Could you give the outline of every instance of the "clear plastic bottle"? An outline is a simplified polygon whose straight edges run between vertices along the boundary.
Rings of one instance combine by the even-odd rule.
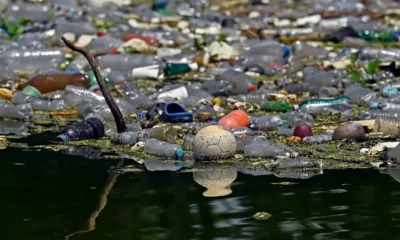
[[[147,66],[156,65],[160,65],[159,58],[155,55],[133,54],[135,55],[129,54],[108,54],[101,57],[98,61],[99,66],[103,69],[108,68],[112,69],[114,71],[119,71],[124,72],[128,71],[131,72],[133,68],[137,68]]]
[[[0,135],[10,135],[27,136],[29,135],[28,130],[28,124],[24,122],[16,122],[4,121],[0,121]]]
[[[182,147],[185,150],[192,150],[193,146],[193,143],[195,136],[194,134],[185,134],[183,137],[183,142],[184,140]]]
[[[293,52],[296,56],[304,58],[310,57],[316,59],[323,59],[327,57],[328,56],[328,52],[323,48],[314,47],[306,43],[298,41],[296,41],[293,45]]]
[[[284,113],[280,115],[283,120],[287,120],[289,122],[290,126],[294,126],[293,127],[300,125],[307,125],[311,126],[314,124],[314,120],[312,116],[310,114],[302,112],[292,111],[290,112]]]
[[[250,92],[254,91],[257,89],[257,85],[255,80],[251,77],[241,72],[229,70],[223,73],[221,77],[222,79],[231,81],[232,87],[232,93],[235,94],[246,94]]]
[[[241,137],[236,137],[236,142],[237,146],[236,151],[239,153],[243,153],[244,150],[246,146],[253,142],[257,142],[261,143],[266,142],[264,143],[268,142],[267,138],[264,136],[243,136]]]
[[[65,99],[64,97],[65,103],[69,106],[76,106],[83,102],[84,101],[88,102],[91,101],[95,101],[99,102],[100,101],[104,101],[104,97],[101,95],[95,93],[82,87],[75,86],[71,85],[68,85],[65,89]]]
[[[333,87],[321,87],[318,92],[318,96],[321,98],[324,98],[335,97],[339,96],[340,92],[341,91],[337,88]]]
[[[0,117],[10,118],[19,119],[24,119],[29,118],[33,116],[33,110],[30,104],[21,104],[17,105],[7,104],[0,104]]]
[[[275,130],[285,125],[285,124],[282,118],[278,116],[271,116],[253,117],[254,116],[250,117],[250,123],[255,126],[260,130],[265,131]]]
[[[376,93],[370,89],[365,88],[354,84],[347,88],[343,94],[345,96],[349,98],[351,102],[352,103],[357,104],[361,104],[370,103],[376,100]]]
[[[337,85],[340,81],[340,79],[336,78],[334,72],[322,71],[318,71],[310,75],[305,76],[304,79],[304,83],[312,85],[321,85],[327,87],[333,87]]]
[[[394,112],[384,112],[380,110],[366,110],[361,112],[359,118],[362,120],[367,120],[380,118],[383,119],[391,119],[396,120],[394,119],[400,120],[400,113]]]
[[[144,142],[149,139],[151,138],[150,135],[151,134],[147,131],[141,131],[143,130],[139,131],[125,132],[113,136],[112,141],[115,143],[126,145],[134,145],[139,142]]]
[[[269,145],[268,143],[252,142],[244,148],[244,155],[245,157],[254,158],[264,158],[280,156],[286,156],[286,154],[284,150],[280,148]]]
[[[202,89],[210,93],[215,96],[227,96],[231,93],[232,89],[232,85],[230,81],[226,80],[217,80],[215,81],[210,81],[204,82],[201,86]]]
[[[379,105],[378,103],[378,108],[382,110],[383,111],[399,111],[400,109],[400,104],[392,103],[380,103]],[[373,108],[373,105],[371,105],[371,108]]]
[[[30,104],[33,110],[40,111],[58,111],[65,110],[67,107],[63,100],[59,100],[49,101],[41,99],[31,99],[30,102]]]
[[[170,158],[176,158],[180,159],[184,156],[184,152],[180,146],[176,144],[171,144],[152,138],[146,141],[144,149],[145,149],[145,152],[151,154],[165,157]]]
[[[373,131],[376,132],[381,132],[381,133],[390,135],[394,136],[398,135],[399,131],[400,124],[400,120],[382,119],[378,119],[380,118],[376,119]]]
[[[277,131],[277,135],[280,136],[293,136],[294,132],[294,130],[286,127],[279,127]]]
[[[304,137],[302,140],[302,142],[307,143],[318,143],[332,141],[332,135],[331,133],[327,133],[325,134],[317,135]]]
[[[333,112],[339,112],[343,113],[351,111],[352,109],[349,98],[345,97],[337,97],[339,98],[325,99],[313,99],[307,100],[300,104],[300,106],[299,111],[311,114],[317,114]]]
[[[254,92],[250,94],[240,95],[236,96],[235,99],[236,99],[243,102],[248,102],[252,103],[263,104],[267,102],[268,101],[268,97],[267,93],[259,92]]]
[[[255,132],[249,128],[247,127],[239,127],[230,129],[229,130],[232,134],[236,136],[239,135],[255,135]]]

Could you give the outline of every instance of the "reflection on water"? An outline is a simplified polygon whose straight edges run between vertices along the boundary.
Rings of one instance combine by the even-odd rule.
[[[234,182],[237,177],[237,170],[235,165],[231,164],[223,164],[201,163],[197,163],[195,166],[197,170],[193,174],[193,180],[208,190],[203,193],[203,196],[208,197],[219,197],[231,195],[232,191],[230,185]]]
[[[323,174],[306,179],[297,179],[293,185],[279,184],[275,183],[294,181],[291,179],[278,178],[269,172],[231,165],[194,165],[190,162],[167,162],[158,160],[137,163],[129,159],[120,160],[104,159],[93,161],[81,157],[46,151],[34,152],[8,148],[1,151],[0,172],[0,203],[3,208],[1,222],[2,230],[2,239],[23,240],[63,240],[67,236],[69,240],[97,240],[116,239],[120,240],[143,239],[205,240],[216,239],[397,239],[400,225],[400,186],[398,169],[391,169],[382,174],[377,170],[327,171]],[[120,168],[128,164],[144,170],[140,172],[108,172],[111,167]],[[265,221],[257,221],[251,217],[258,212],[267,212],[273,216]]]

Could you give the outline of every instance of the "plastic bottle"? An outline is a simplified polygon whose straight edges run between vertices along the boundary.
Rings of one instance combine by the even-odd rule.
[[[319,85],[328,87],[332,87],[337,85],[340,81],[340,79],[336,78],[335,73],[330,71],[318,71],[304,77],[304,83],[312,85]]]
[[[195,136],[194,134],[187,134],[183,136],[183,143],[182,148],[185,150],[192,150],[193,146],[193,143]]]
[[[384,112],[380,110],[365,110],[361,112],[359,118],[362,120],[367,120],[380,118],[383,119],[391,119],[396,120],[394,119],[400,120],[400,113],[394,112]]]
[[[148,160],[143,162],[147,170],[152,172],[157,171],[177,171],[185,166],[184,165],[182,162],[167,162],[159,160]]]
[[[255,80],[251,77],[241,72],[234,71],[232,70],[228,70],[223,73],[221,77],[222,79],[230,81],[232,85],[232,93],[235,94],[246,94],[254,91],[257,90],[257,85]]]
[[[290,126],[294,126],[293,127],[300,125],[307,125],[311,126],[314,124],[314,120],[312,116],[310,114],[301,112],[292,111],[290,112],[284,113],[280,115],[283,120],[287,120],[289,122]]]
[[[322,48],[314,47],[306,43],[298,41],[296,41],[293,45],[293,54],[299,57],[305,58],[309,57],[319,59],[323,59],[327,57],[328,56],[328,52],[324,49]]]
[[[376,119],[375,124],[373,130],[375,132],[381,132],[381,133],[390,135],[395,136],[399,133],[400,122],[399,120],[381,119]]]
[[[201,86],[202,89],[210,93],[215,96],[227,96],[231,93],[232,89],[232,85],[230,81],[226,80],[217,80],[215,81],[208,81],[204,82]]]
[[[192,71],[196,71],[198,68],[198,67],[197,63],[193,63],[189,64],[185,63],[167,63],[164,69],[164,72],[165,76],[170,76],[180,74],[184,74]]]
[[[95,101],[99,102],[100,101],[104,101],[104,97],[101,95],[97,94],[82,87],[75,86],[71,85],[68,85],[65,89],[65,95],[64,99],[66,104],[69,106],[76,106],[84,101],[88,102],[91,101]]]
[[[0,104],[0,117],[8,118],[21,119],[29,118],[33,116],[33,112],[32,108],[30,104],[21,104],[17,105],[7,104]]]
[[[237,146],[236,150],[238,153],[242,153],[247,145],[248,145],[253,142],[261,142],[259,143],[267,142],[267,138],[264,136],[243,136],[241,137],[236,137],[236,142]]]
[[[290,83],[285,86],[285,90],[290,93],[294,93],[296,94],[306,92],[308,92],[313,95],[318,94],[318,93],[321,88],[321,86],[319,85],[313,85],[302,83]]]
[[[146,131],[135,131],[131,132],[125,132],[118,134],[115,135],[112,139],[113,142],[116,143],[126,145],[134,145],[139,142],[144,142],[149,139],[151,138],[150,135],[150,133]]]
[[[305,112],[311,114],[319,114],[329,112],[331,111],[331,109],[336,111],[343,112],[348,111],[352,109],[352,107],[350,103],[350,99],[347,97],[342,96],[342,97],[335,98],[331,99],[315,99],[307,100],[303,102],[299,105],[300,109],[299,107],[300,112]]]
[[[58,90],[64,90],[68,84],[69,85],[81,86],[86,88],[90,86],[90,78],[83,74],[74,74],[70,75],[64,74],[51,74],[47,75],[38,75],[33,78],[25,84],[20,85],[20,90],[23,89],[23,93],[27,95],[33,96],[41,99],[41,94],[52,92]]]
[[[230,129],[230,131],[233,135],[237,136],[238,135],[255,135],[254,131],[247,127],[238,127],[236,128]]]
[[[180,146],[176,144],[171,144],[153,138],[146,140],[145,146],[144,148],[146,153],[152,154],[169,158],[176,158],[180,159],[180,158],[184,157],[184,152]]]
[[[98,62],[99,66],[103,69],[109,68],[114,71],[127,72],[131,72],[135,68],[154,65],[160,66],[159,58],[155,55],[133,54],[108,54],[99,58]]]
[[[65,110],[67,107],[63,100],[59,100],[49,101],[41,99],[31,99],[30,102],[30,104],[33,110],[40,111],[56,111]]]
[[[250,119],[250,124],[256,126],[258,130],[266,131],[275,130],[285,125],[285,123],[281,117],[277,116],[269,116],[255,117],[251,116]]]
[[[104,131],[104,127],[103,122],[96,118],[89,118],[84,121],[80,122],[77,123],[71,126],[64,128],[59,136],[57,136],[56,140],[65,142],[70,141],[80,140],[93,139],[98,139],[103,137],[105,133]]]
[[[286,154],[283,149],[277,147],[271,146],[267,143],[256,142],[252,142],[244,148],[244,155],[245,157],[254,158],[262,158],[271,157],[282,156],[286,156]]]
[[[343,94],[345,96],[349,98],[351,102],[351,103],[358,104],[362,104],[369,103],[376,100],[376,93],[370,89],[365,88],[358,85],[351,85],[351,86],[347,88]]]
[[[27,136],[29,135],[27,126],[28,127],[27,123],[23,122],[16,122],[4,121],[0,121],[0,135],[12,135],[23,136]]]
[[[277,135],[280,136],[293,136],[294,132],[294,130],[286,127],[279,127],[277,131]]]
[[[252,93],[243,95],[239,95],[234,98],[238,100],[240,101],[245,102],[246,102],[262,104],[268,101],[268,97],[267,93],[261,92],[254,92]]]
[[[389,31],[373,31],[368,30],[364,31],[358,32],[358,36],[362,39],[367,41],[376,42],[389,42],[398,41],[398,37],[393,34]]]
[[[330,133],[326,133],[328,134],[324,134],[311,136],[304,137],[302,140],[302,142],[307,143],[316,143],[327,142],[332,141],[332,134]]]
[[[266,111],[284,112],[287,112],[292,110],[292,105],[284,101],[269,101],[271,102],[267,102],[262,105],[262,109]]]
[[[340,93],[339,89],[334,87],[321,87],[318,92],[318,96],[321,98],[337,97]]]
[[[392,103],[374,103],[370,105],[371,110],[372,109],[379,109],[383,111],[399,111],[400,109],[400,104]]]

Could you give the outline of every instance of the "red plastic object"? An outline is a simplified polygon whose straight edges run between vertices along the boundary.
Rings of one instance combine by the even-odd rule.
[[[123,41],[125,41],[125,42],[135,38],[140,39],[146,42],[147,44],[155,46],[159,45],[159,41],[156,38],[148,37],[136,34],[130,33],[128,33],[123,36]]]
[[[233,111],[221,119],[220,119],[218,123],[219,125],[223,125],[230,129],[233,128],[247,126],[251,125],[250,124],[249,117],[244,111],[240,110],[236,110],[234,111]]]
[[[296,136],[301,138],[302,139],[307,136],[313,136],[312,128],[308,125],[300,125],[295,127],[293,136]]]
[[[248,88],[249,93],[257,90],[257,89],[254,85],[250,85]]]
[[[103,30],[98,30],[97,36],[98,35],[100,37],[105,35],[105,31]]]

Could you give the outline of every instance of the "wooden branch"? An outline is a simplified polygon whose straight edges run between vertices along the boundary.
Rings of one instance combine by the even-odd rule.
[[[115,120],[116,125],[118,133],[125,132],[127,128],[122,114],[119,108],[115,102],[110,92],[107,88],[106,84],[101,74],[99,69],[95,58],[92,53],[90,53],[87,49],[80,47],[76,46],[68,40],[62,35],[61,39],[65,44],[69,48],[72,50],[80,53],[86,58],[90,65],[95,77],[98,84],[107,104],[111,110],[111,114],[112,113]]]

